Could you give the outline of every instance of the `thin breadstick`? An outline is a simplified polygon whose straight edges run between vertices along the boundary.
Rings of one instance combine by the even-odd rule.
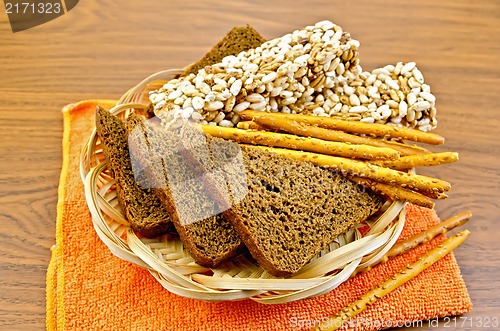
[[[407,155],[426,154],[430,153],[432,152],[427,149],[417,145],[410,145],[406,143],[396,142],[398,141],[393,141],[381,140],[389,147],[398,150],[401,154],[402,155]],[[375,139],[380,141],[380,138],[373,138]]]
[[[261,148],[270,152],[284,155],[291,158],[304,161],[308,161],[314,164],[325,167],[338,170],[348,176],[357,176],[374,180],[380,182],[399,185],[406,188],[414,189],[418,189],[422,191],[428,191],[442,192],[447,191],[452,187],[449,183],[442,180],[421,175],[412,174],[378,166],[364,162],[345,158],[308,152],[287,149],[259,146],[255,148]]]
[[[470,233],[468,230],[464,230],[449,238],[444,243],[429,251],[416,261],[384,281],[344,308],[334,316],[321,322],[314,330],[325,331],[331,331],[336,330],[341,327],[343,323],[364,311],[367,307],[405,283],[414,278],[433,264],[438,261],[464,242]]]
[[[395,200],[400,200],[405,201],[424,207],[433,209],[434,203],[427,197],[422,194],[414,192],[410,190],[403,188],[399,186],[391,185],[377,182],[365,178],[355,177],[348,177],[353,181],[364,186],[373,191],[380,194],[385,195]]]
[[[237,128],[239,129],[248,130],[267,131],[267,128],[261,125],[260,125],[253,121],[240,121],[239,123],[238,121]]]
[[[441,222],[426,230],[412,237],[400,242],[398,242],[386,253],[387,259],[404,253],[409,251],[419,245],[425,243],[429,241],[438,235],[443,234],[451,230],[468,222],[472,216],[472,213],[469,211],[464,211],[457,214],[446,220]]]
[[[473,214],[469,211],[465,211],[457,214],[448,219],[441,222],[403,241],[398,242],[379,260],[369,266],[361,267],[357,268],[351,277],[355,276],[356,274],[368,271],[378,264],[388,261],[389,259],[407,252],[420,245],[428,242],[437,236],[437,235],[444,234],[455,228],[465,224],[469,221]]]
[[[309,151],[323,154],[340,156],[353,158],[372,159],[394,159],[399,157],[399,153],[391,149],[362,145],[354,145],[336,142],[326,141],[314,138],[299,137],[295,135],[285,134],[263,131],[253,131],[217,126],[201,125],[202,130],[206,133],[216,137],[232,140],[241,143],[281,147]]]
[[[370,146],[390,148],[396,150],[402,155],[408,155],[421,154],[426,152],[431,153],[425,149],[394,142],[392,143],[378,139],[367,137],[363,137],[341,131],[333,130],[305,124],[298,122],[295,120],[284,117],[254,116],[254,122],[272,129],[281,130],[301,136],[317,138],[325,140],[356,144],[370,145]]]
[[[372,135],[379,137],[396,138],[436,145],[444,143],[444,137],[432,133],[424,132],[418,130],[375,123],[369,123],[350,121],[345,121],[322,116],[317,116],[296,114],[274,113],[270,113],[259,111],[253,111],[247,110],[238,114],[245,120],[254,120],[258,117],[287,118],[303,123],[311,125],[316,125],[320,127],[354,133]]]
[[[454,152],[445,152],[441,153],[434,153],[419,155],[404,156],[396,160],[390,161],[389,162],[383,161],[377,161],[373,162],[373,164],[398,170],[402,170],[409,169],[416,167],[429,166],[434,166],[451,163],[458,161],[459,159],[458,153]]]
[[[418,193],[420,193],[430,198],[430,199],[439,200],[443,200],[448,198],[448,196],[446,193],[442,192],[440,192],[428,189],[423,189],[425,190],[415,188],[414,191]]]

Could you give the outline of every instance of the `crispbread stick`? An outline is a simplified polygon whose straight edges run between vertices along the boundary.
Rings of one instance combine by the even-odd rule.
[[[431,190],[427,190],[413,189],[418,193],[420,193],[432,199],[438,200],[442,200],[448,198],[448,196],[447,194],[443,192],[439,192]]]
[[[418,155],[404,156],[396,160],[390,161],[389,162],[383,161],[376,161],[371,163],[381,166],[386,167],[398,170],[402,170],[409,169],[416,167],[427,166],[434,166],[456,162],[459,158],[458,153],[454,152],[445,152],[441,153],[434,153]]]
[[[397,242],[386,254],[387,258],[393,257],[409,251],[417,246],[421,244],[429,241],[433,238],[440,234],[443,234],[447,232],[452,229],[462,225],[468,222],[472,216],[472,213],[469,211],[465,211],[457,214],[448,219],[443,221],[424,231],[423,231],[412,237],[400,242]]]
[[[245,120],[255,120],[253,118],[265,116],[275,118],[280,117],[288,118],[303,123],[311,125],[316,125],[320,127],[354,133],[372,135],[379,137],[396,138],[436,145],[444,143],[444,137],[432,133],[424,132],[418,130],[375,123],[367,123],[352,121],[347,121],[321,116],[317,116],[296,114],[274,113],[270,113],[259,111],[253,111],[247,110],[238,114]]]
[[[238,129],[251,130],[263,131],[267,131],[266,128],[260,125],[253,121],[240,121],[239,123],[238,121],[237,127]]]
[[[448,190],[452,187],[448,182],[438,179],[425,176],[407,173],[387,168],[380,167],[375,165],[360,161],[339,157],[308,152],[287,149],[259,146],[255,148],[261,148],[270,152],[284,155],[291,158],[304,161],[308,161],[314,164],[325,167],[338,170],[348,176],[357,176],[370,179],[388,184],[399,185],[406,188],[415,189],[422,191],[432,191],[441,193]]]
[[[399,153],[391,149],[362,145],[354,145],[336,142],[326,141],[314,138],[299,137],[295,135],[285,134],[263,131],[253,131],[217,126],[201,125],[202,130],[206,133],[216,137],[232,140],[241,143],[247,143],[257,145],[261,145],[281,147],[309,151],[319,153],[346,157],[368,159],[394,159],[399,157]]]
[[[440,234],[444,234],[455,228],[463,225],[469,221],[473,214],[469,211],[465,211],[457,214],[448,219],[441,222],[413,236],[402,241],[399,241],[393,245],[391,249],[379,260],[370,265],[357,268],[351,276],[352,278],[359,273],[368,271],[378,264],[388,261],[389,259],[407,252],[424,243],[428,242]]]
[[[360,144],[378,147],[382,147],[394,149],[402,155],[408,155],[421,154],[426,152],[430,153],[430,152],[422,148],[394,142],[388,142],[378,139],[367,137],[363,137],[336,130],[327,129],[298,122],[292,119],[284,117],[255,116],[253,118],[254,122],[250,121],[246,121],[242,123],[256,123],[272,129],[281,130],[294,134],[302,136],[317,138],[325,140],[356,144]]]
[[[381,140],[390,148],[392,148],[397,150],[400,151],[401,155],[410,155],[423,154],[432,153],[427,149],[422,147],[415,144],[411,145],[394,141]],[[380,138],[376,138],[374,139],[381,142]]]
[[[470,233],[468,230],[464,230],[451,237],[444,242],[428,252],[411,264],[399,272],[384,281],[341,310],[334,316],[321,322],[320,325],[316,326],[313,330],[324,331],[331,331],[339,329],[343,323],[364,311],[367,307],[388,294],[397,288],[415,277],[433,264],[438,261],[464,242]]]
[[[380,194],[385,195],[395,200],[400,200],[409,202],[423,207],[430,208],[434,208],[434,203],[427,197],[423,195],[401,187],[373,181],[365,178],[355,177],[348,177],[353,181],[364,186],[373,191]]]

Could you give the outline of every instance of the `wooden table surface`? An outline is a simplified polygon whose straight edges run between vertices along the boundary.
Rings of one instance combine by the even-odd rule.
[[[165,68],[178,68],[197,60],[233,26],[249,23],[267,38],[277,37],[320,20],[328,19],[340,25],[361,42],[361,64],[365,70],[402,61],[416,61],[437,99],[439,127],[436,131],[448,138],[445,146],[433,150],[459,151],[461,159],[459,163],[422,172],[448,180],[453,186],[450,198],[437,203],[436,209],[443,219],[468,208],[475,214],[468,227],[472,233],[467,242],[455,252],[474,304],[473,311],[467,315],[475,322],[487,318],[500,318],[500,244],[498,226],[500,210],[500,137],[500,96],[500,2],[483,0],[342,1],[223,1],[155,1],[142,1],[81,1],[72,11],[53,21],[23,32],[12,34],[5,12],[0,15],[0,330],[42,330],[45,326],[45,274],[50,255],[50,247],[54,244],[57,192],[61,162],[62,118],[60,109],[66,104],[88,98],[117,98],[147,75]],[[482,328],[459,327],[458,329],[477,330]]]

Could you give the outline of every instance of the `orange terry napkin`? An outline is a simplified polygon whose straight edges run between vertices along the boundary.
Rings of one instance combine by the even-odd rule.
[[[145,270],[115,257],[95,234],[90,215],[86,205],[83,186],[79,173],[79,159],[81,149],[94,127],[95,106],[99,104],[109,109],[115,101],[105,100],[77,102],[64,108],[63,164],[58,194],[56,243],[52,250],[52,256],[47,274],[47,330],[277,330],[299,330],[308,329],[339,310],[444,240],[444,236],[440,236],[428,243],[347,281],[328,294],[315,298],[279,305],[263,305],[250,300],[234,302],[205,302],[184,298],[168,292]],[[376,330],[408,324],[412,321],[428,320],[446,316],[462,314],[470,311],[472,304],[458,266],[453,255],[449,254],[441,260],[404,285],[377,302],[344,326],[342,330]],[[406,238],[440,222],[434,211],[410,205],[407,209],[407,221],[401,238]]]

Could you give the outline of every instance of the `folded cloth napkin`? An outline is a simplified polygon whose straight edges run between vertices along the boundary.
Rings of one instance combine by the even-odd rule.
[[[99,104],[109,109],[115,102],[108,100],[93,100],[70,105],[64,108],[63,163],[58,194],[56,242],[52,249],[52,255],[47,274],[47,330],[268,330],[303,330],[314,326],[327,317],[332,315],[382,281],[398,271],[444,240],[443,235],[407,253],[397,257],[349,280],[328,294],[318,297],[280,305],[263,305],[250,300],[234,302],[205,302],[181,297],[166,291],[146,270],[113,256],[95,233],[85,199],[79,172],[79,160],[81,149],[93,129],[95,108]],[[413,321],[429,320],[439,317],[462,314],[470,311],[472,304],[458,266],[453,255],[449,254],[415,278],[372,305],[349,323],[342,326],[342,330],[376,330],[409,324]],[[408,205],[407,210],[407,220],[401,239],[407,238],[439,222],[434,210]]]

